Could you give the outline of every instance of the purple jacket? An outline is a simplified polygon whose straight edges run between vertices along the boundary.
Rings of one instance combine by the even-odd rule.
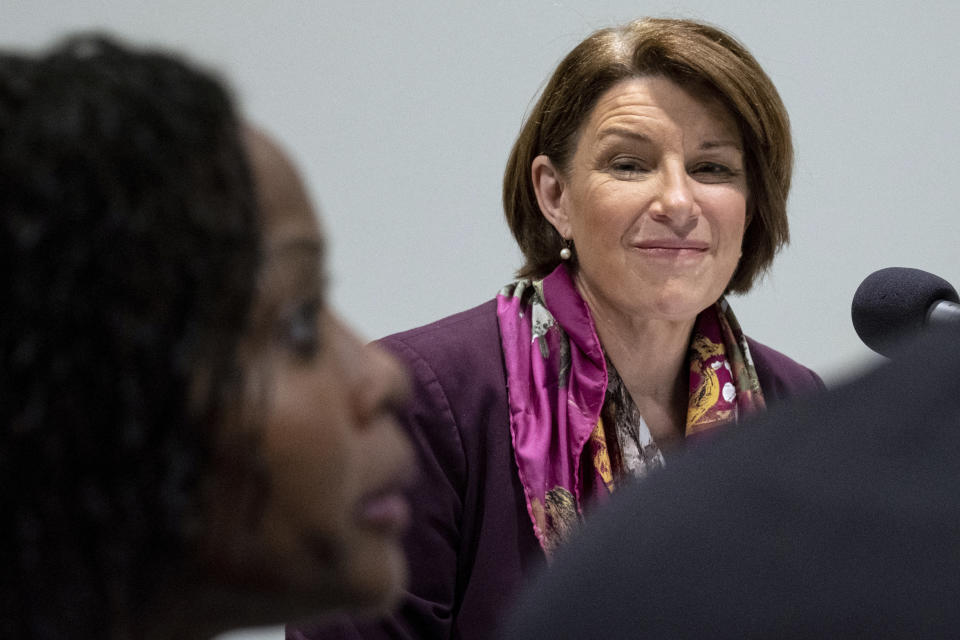
[[[424,326],[384,338],[379,342],[407,365],[413,382],[412,400],[402,419],[420,455],[421,483],[411,496],[414,523],[405,540],[410,567],[410,586],[398,612],[380,621],[364,622],[344,618],[321,628],[287,629],[288,640],[334,638],[487,639],[494,635],[524,578],[545,559],[530,524],[512,450],[507,401],[506,376],[502,357],[495,300]],[[768,406],[793,395],[822,388],[823,383],[815,373],[774,350],[748,339],[754,365]]]

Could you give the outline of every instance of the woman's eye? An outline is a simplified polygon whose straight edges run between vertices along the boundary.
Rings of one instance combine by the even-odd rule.
[[[694,167],[691,173],[699,180],[703,182],[720,182],[727,181],[739,173],[728,166],[719,163],[711,162],[699,163]]]
[[[282,339],[285,345],[298,357],[307,358],[313,357],[319,349],[319,330],[318,321],[320,306],[319,301],[308,301],[297,307],[287,318],[284,322]]]
[[[644,171],[642,163],[638,160],[634,159],[617,159],[611,162],[610,167],[612,172],[620,174],[636,174]]]

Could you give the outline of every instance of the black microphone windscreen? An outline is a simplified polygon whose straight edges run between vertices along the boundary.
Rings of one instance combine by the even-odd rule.
[[[902,338],[922,329],[928,309],[935,301],[944,300],[960,302],[957,292],[947,281],[935,275],[918,269],[902,267],[890,267],[874,272],[861,283],[854,296],[852,306],[853,325],[858,335],[869,348],[888,356],[890,347]]]

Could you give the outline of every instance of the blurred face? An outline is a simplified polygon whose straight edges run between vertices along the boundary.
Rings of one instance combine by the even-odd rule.
[[[335,606],[380,608],[391,604],[405,583],[406,567],[400,539],[410,514],[403,494],[413,465],[411,448],[392,417],[392,409],[405,398],[405,380],[396,363],[380,348],[364,346],[328,307],[322,271],[323,242],[303,186],[286,157],[263,135],[250,131],[247,143],[261,206],[265,257],[252,316],[252,326],[243,346],[246,382],[245,415],[224,429],[225,459],[250,457],[250,448],[263,465],[258,479],[240,469],[220,485],[223,499],[213,502],[211,542],[213,563],[235,583],[244,582],[284,594],[290,610],[278,614],[293,619]]]
[[[637,317],[687,321],[721,297],[738,263],[745,225],[748,194],[741,139],[734,119],[715,101],[694,96],[663,76],[623,80],[603,94],[583,126],[569,167],[562,173],[543,155],[534,160],[534,179],[543,212],[562,236],[573,241],[579,264],[577,283],[587,302]]]

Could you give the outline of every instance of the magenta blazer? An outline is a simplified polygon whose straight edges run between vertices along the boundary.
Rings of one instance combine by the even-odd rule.
[[[329,638],[489,639],[506,616],[523,581],[545,559],[533,531],[513,455],[509,423],[506,380],[494,299],[474,308],[415,329],[389,336],[378,342],[406,364],[413,382],[412,400],[401,419],[418,450],[421,466],[419,487],[412,493],[413,525],[405,539],[410,568],[410,588],[396,613],[377,621],[362,621],[343,617],[319,627],[287,627],[288,640],[315,640]],[[755,367],[768,406],[789,397],[823,388],[822,380],[812,371],[776,351],[747,338]]]

